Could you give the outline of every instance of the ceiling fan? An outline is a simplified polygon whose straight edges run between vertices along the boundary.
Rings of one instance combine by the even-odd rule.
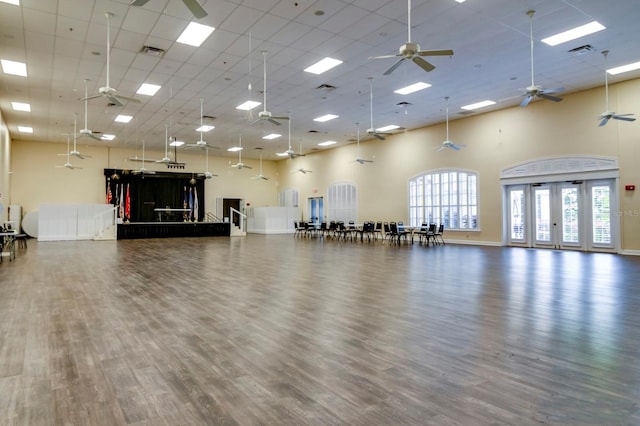
[[[69,154],[76,157],[80,159],[91,158],[91,156],[86,154],[84,155],[80,153],[77,149],[77,125],[76,114],[74,114],[74,130],[73,134],[74,140],[73,149]]]
[[[601,127],[607,124],[607,122],[611,119],[626,121],[633,121],[637,120],[632,116],[635,114],[617,114],[609,110],[608,84],[608,74],[606,70],[606,61],[609,51],[605,50],[601,52],[605,59],[605,108],[606,108],[605,112],[601,113],[598,118],[601,120],[599,126]]]
[[[367,131],[367,136],[372,136],[380,140],[385,140],[386,138],[382,135],[389,135],[390,133],[379,132],[374,126],[373,121],[373,85],[372,87],[373,78],[369,76],[370,84],[370,113],[371,127]]]
[[[449,97],[445,97],[445,101],[447,102],[446,113],[446,139],[441,145],[437,147],[436,151],[440,151],[447,148],[452,149],[457,151],[465,147],[467,145],[453,143],[449,138],[449,122],[448,103]]]
[[[132,158],[129,159],[131,160],[138,161],[142,161],[142,165],[140,169],[132,171],[133,174],[156,174],[156,172],[152,170],[149,170],[145,168],[145,141],[143,138],[142,145],[142,158],[138,160],[138,157]],[[150,161],[154,161],[156,160],[152,160]]]
[[[72,170],[77,169],[82,169],[82,167],[73,166],[70,161],[70,136],[71,135],[67,134],[67,153],[65,154],[57,154],[61,156],[66,156],[66,161],[64,165],[57,165],[56,168],[67,168]]]
[[[242,145],[241,134],[239,137],[239,148],[238,152],[239,154],[239,158],[238,163],[230,165],[232,166],[230,167],[236,168],[240,170],[244,168],[251,169],[253,168],[249,166],[242,163],[241,155],[242,149]]]
[[[202,18],[207,16],[208,14],[196,0],[182,0],[185,5],[191,12],[195,18]],[[146,4],[149,0],[134,0],[129,4],[132,6],[142,6]]]
[[[98,89],[98,94],[83,98],[83,100],[93,99],[103,97],[107,98],[111,104],[121,107],[124,106],[123,101],[142,102],[137,98],[123,96],[118,94],[117,90],[110,86],[110,51],[111,47],[110,36],[110,17],[114,15],[110,12],[106,12],[105,15],[107,19],[107,49],[106,54],[107,58],[106,79],[106,85]]]
[[[206,144],[208,143],[203,140],[203,117],[204,119],[203,110],[203,100],[201,97],[200,102],[200,128],[199,126],[200,134],[200,140],[193,144],[187,144],[186,147],[187,149],[197,147],[195,148],[208,149],[208,148],[215,149],[219,149],[218,147]]]
[[[216,174],[214,174],[209,171],[208,149],[205,146],[204,151],[205,149],[206,161],[206,171],[203,173],[198,173],[199,178],[200,177],[204,177],[206,179],[210,179],[215,176],[219,176]]]
[[[283,153],[285,154],[291,159],[302,156],[306,156],[302,152],[302,143],[300,146],[300,153],[295,153],[295,152],[292,147],[291,142],[291,121],[289,118],[288,127],[288,149]]]
[[[156,163],[163,163],[168,164],[172,162],[172,161],[168,154],[168,142],[169,138],[168,133],[168,129],[169,125],[165,123],[165,153],[163,158],[159,160],[155,160]]]
[[[275,120],[287,120],[290,118],[287,116],[273,116],[271,112],[267,111],[267,105],[266,98],[267,94],[266,79],[266,61],[267,51],[264,50],[262,51],[264,64],[263,67],[263,102],[264,110],[258,113],[258,119],[254,120],[251,124],[254,124],[260,121],[267,121],[273,124],[277,125],[281,125],[281,123]]]
[[[535,84],[534,79],[534,58],[533,53],[534,49],[533,26],[533,17],[536,11],[530,10],[526,12],[530,19],[530,48],[531,70],[531,85],[524,90],[523,96],[525,97],[520,104],[521,107],[526,107],[534,98],[538,98],[550,100],[556,102],[562,101],[562,98],[551,95],[553,93],[557,93],[566,90],[562,87],[550,89],[545,89]]]
[[[454,54],[453,50],[448,49],[440,50],[421,50],[420,45],[416,43],[411,42],[411,0],[407,0],[408,6],[408,41],[399,47],[399,53],[394,55],[387,55],[372,57],[368,59],[381,59],[397,57],[402,57],[396,63],[391,66],[388,70],[384,72],[384,75],[389,75],[407,59],[411,60],[425,71],[430,72],[436,67],[421,57],[428,56],[451,56]]]
[[[79,130],[79,137],[88,137],[98,141],[103,140],[98,136],[96,131],[95,133],[88,129],[88,92],[87,85],[88,79],[85,79],[84,82],[85,91],[84,104],[84,128]],[[74,132],[75,135],[75,129]]]
[[[259,180],[269,180],[270,178],[265,176],[263,173],[262,168],[262,154],[260,154],[260,173],[252,178],[252,179]]]
[[[299,173],[303,174],[312,173],[312,170],[306,169],[303,167],[300,168],[296,170],[292,171],[292,173]]]
[[[356,157],[354,161],[362,165],[362,164],[369,163],[373,163],[373,160],[367,160],[361,157],[360,154],[360,145],[359,147],[360,139],[360,132],[359,127],[358,125],[357,134],[357,153]]]

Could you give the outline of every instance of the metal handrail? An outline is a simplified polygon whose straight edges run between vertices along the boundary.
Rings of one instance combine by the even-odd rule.
[[[247,224],[246,226],[247,219],[247,215],[243,213],[232,207],[230,207],[230,218],[232,223],[233,221],[233,215],[234,213],[239,215],[241,219],[240,222],[240,229],[242,232],[246,232],[246,230]]]

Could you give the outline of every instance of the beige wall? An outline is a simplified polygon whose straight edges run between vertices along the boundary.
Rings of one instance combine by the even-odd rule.
[[[361,165],[351,162],[356,156],[356,147],[352,145],[285,161],[280,164],[281,187],[291,187],[300,191],[301,207],[306,218],[306,198],[316,196],[326,196],[327,187],[335,182],[350,181],[358,186],[359,220],[408,220],[408,179],[429,170],[443,168],[461,168],[479,172],[480,189],[479,202],[480,232],[449,232],[450,238],[486,242],[500,242],[502,237],[501,191],[500,170],[529,160],[555,156],[582,155],[614,157],[618,159],[620,168],[620,212],[628,212],[621,216],[621,248],[627,251],[640,250],[640,138],[640,120],[632,123],[612,120],[604,127],[598,127],[598,115],[604,111],[604,87],[565,96],[563,102],[536,101],[525,108],[517,107],[456,119],[456,113],[450,123],[450,139],[459,144],[465,144],[466,148],[460,151],[444,150],[436,153],[435,149],[446,137],[445,123],[388,137],[386,141],[370,140],[361,143],[361,157],[376,160],[370,164]],[[640,112],[637,101],[640,97],[640,79],[610,85],[610,108],[620,113]],[[288,170],[304,167],[313,170],[312,174],[289,174]],[[624,184],[637,184],[639,191],[624,192]]]
[[[10,188],[10,183],[11,171],[10,167],[11,151],[11,142],[8,128],[2,116],[2,111],[0,111],[0,204],[3,208],[0,208],[0,221],[8,220],[8,208],[11,203]]]
[[[615,157],[620,165],[620,211],[627,213],[621,215],[622,249],[628,251],[640,250],[640,191],[624,192],[624,184],[640,185],[640,121],[631,123],[612,120],[606,127],[598,127],[597,117],[604,109],[604,87],[565,96],[563,102],[536,101],[525,108],[517,107],[459,118],[454,112],[450,124],[450,139],[467,147],[460,151],[444,150],[436,153],[435,149],[445,138],[445,123],[388,137],[386,141],[365,141],[360,144],[361,156],[376,162],[362,165],[352,162],[356,155],[356,145],[327,150],[290,160],[263,161],[264,174],[273,178],[268,181],[256,181],[249,178],[258,172],[258,160],[245,160],[255,169],[238,171],[229,167],[229,158],[210,156],[209,169],[221,176],[206,181],[206,211],[215,211],[215,197],[243,198],[253,206],[272,206],[278,203],[278,192],[288,187],[299,190],[302,214],[307,218],[306,201],[308,197],[326,196],[327,186],[339,182],[352,182],[358,186],[359,220],[408,220],[407,186],[410,178],[428,170],[453,167],[478,171],[480,187],[479,205],[480,231],[468,233],[451,233],[451,238],[493,243],[501,241],[502,230],[500,170],[521,162],[552,156],[585,155]],[[138,168],[140,163],[131,164],[124,159],[140,153],[135,150],[120,150],[103,147],[79,146],[81,152],[93,155],[92,159],[81,160],[71,159],[74,164],[83,166],[84,170],[55,169],[53,165],[65,162],[55,154],[65,151],[64,145],[21,141],[14,141],[12,145],[12,165],[11,194],[13,203],[22,205],[25,212],[37,209],[39,204],[53,202],[102,202],[104,195],[103,168]],[[619,113],[640,112],[637,101],[640,97],[640,79],[610,85],[610,107]],[[183,149],[179,159],[187,163],[187,172],[204,171],[204,157],[198,152],[192,153]],[[290,173],[301,167],[313,170],[310,174]],[[156,165],[146,165],[157,170],[167,170]],[[150,152],[149,157],[157,157],[163,154]]]
[[[36,142],[18,140],[13,142],[12,165],[14,172],[11,186],[13,197],[13,203],[21,205],[25,214],[38,208],[42,203],[102,203],[105,199],[105,180],[103,172],[104,168],[128,169],[139,169],[143,163],[127,161],[131,157],[141,154],[138,151],[105,147],[78,145],[78,150],[83,154],[92,156],[83,160],[71,157],[71,163],[82,168],[74,170],[54,167],[65,163],[66,157],[56,155],[67,151],[64,144]],[[276,165],[269,161],[263,161],[263,174],[273,178],[267,182],[250,179],[259,172],[259,160],[245,160],[253,169],[236,170],[229,167],[229,158],[209,156],[209,171],[220,176],[205,181],[205,212],[215,212],[215,197],[243,198],[253,206],[271,206],[278,205],[277,192]],[[179,154],[179,160],[186,162],[186,168],[178,172],[192,173],[205,172],[205,156],[198,150],[185,150]],[[163,165],[145,163],[145,168],[150,170],[170,171]],[[146,152],[148,158],[161,158],[164,152]]]

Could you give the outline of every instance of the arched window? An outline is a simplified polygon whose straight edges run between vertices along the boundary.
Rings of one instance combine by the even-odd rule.
[[[357,190],[355,185],[351,183],[337,183],[332,185],[328,188],[327,199],[327,203],[328,207],[327,211],[329,220],[342,221],[347,222],[351,220],[353,221],[357,221]]]
[[[409,213],[411,226],[418,226],[425,222],[429,223],[444,224],[445,228],[450,230],[463,229],[479,229],[478,212],[478,181],[476,172],[464,170],[447,169],[431,171],[409,179]]]
[[[291,188],[287,188],[279,193],[279,205],[282,207],[299,207],[299,194],[297,190]]]

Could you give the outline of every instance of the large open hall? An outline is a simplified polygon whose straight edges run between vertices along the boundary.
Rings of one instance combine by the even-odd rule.
[[[595,425],[640,425],[640,45],[640,5],[637,1],[567,0],[0,0],[0,425],[438,425]]]

